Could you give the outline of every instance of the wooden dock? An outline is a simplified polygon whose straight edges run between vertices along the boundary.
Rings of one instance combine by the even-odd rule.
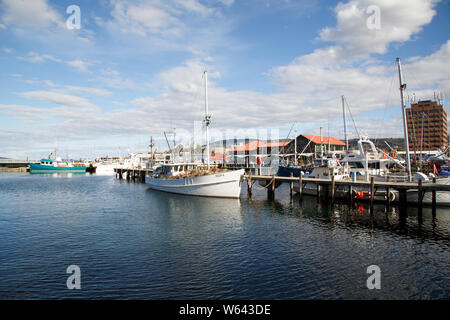
[[[150,175],[153,171],[149,169],[135,169],[116,168],[114,171],[116,175],[117,178],[121,180],[125,177],[127,181],[139,182],[144,183],[146,182],[146,176]]]
[[[322,198],[329,198],[333,203],[336,197],[336,190],[340,187],[344,186],[347,193],[345,200],[351,201],[369,201],[372,206],[376,202],[381,202],[375,199],[375,195],[380,191],[384,191],[386,195],[389,195],[391,190],[397,191],[399,195],[399,199],[395,201],[402,205],[406,205],[407,201],[407,191],[418,191],[418,204],[421,208],[423,199],[426,193],[431,193],[432,197],[432,206],[436,208],[436,192],[450,192],[450,185],[437,184],[435,178],[432,183],[423,184],[421,180],[417,183],[399,182],[375,181],[373,177],[368,181],[355,181],[328,179],[320,179],[314,178],[270,176],[256,175],[252,175],[252,170],[248,170],[243,177],[247,182],[247,191],[250,198],[252,194],[253,181],[263,181],[266,187],[268,199],[274,200],[277,186],[282,183],[289,183],[290,196],[292,197],[294,193],[294,183],[298,182],[299,188],[299,199],[302,201],[306,184],[314,184],[317,191],[316,196],[319,200]],[[114,170],[117,178],[135,182],[145,183],[146,177],[152,174],[152,170],[148,169],[132,169],[118,168]],[[355,199],[354,194],[355,190],[367,190],[368,194],[368,199]],[[390,206],[391,200],[389,196],[385,196],[383,202]]]
[[[334,202],[336,194],[336,190],[338,186],[346,186],[348,194],[346,198],[351,201],[354,200],[353,193],[354,188],[368,190],[369,196],[368,201],[373,205],[377,191],[384,190],[386,195],[390,194],[390,190],[396,190],[399,194],[399,198],[398,202],[401,204],[406,204],[408,191],[418,191],[418,205],[422,206],[423,197],[429,191],[432,195],[432,206],[436,207],[436,192],[441,191],[450,192],[450,185],[437,184],[435,178],[432,183],[423,184],[421,180],[417,183],[399,182],[385,182],[375,181],[373,177],[368,181],[353,181],[328,179],[324,179],[296,177],[288,177],[270,176],[252,175],[250,171],[245,177],[247,180],[248,193],[251,197],[253,181],[264,181],[267,189],[267,194],[269,199],[274,199],[276,187],[279,183],[289,183],[290,187],[290,195],[293,196],[294,190],[294,183],[297,182],[299,186],[299,196],[301,201],[303,197],[303,190],[306,183],[314,184],[317,189],[317,198],[328,197]],[[386,196],[384,202],[390,205],[390,197]]]

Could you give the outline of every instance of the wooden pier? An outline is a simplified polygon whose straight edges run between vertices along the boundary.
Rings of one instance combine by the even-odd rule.
[[[333,203],[337,197],[336,191],[340,187],[345,187],[347,195],[343,199],[349,202],[358,201],[368,201],[372,207],[375,202],[380,202],[380,200],[375,199],[377,192],[381,190],[386,195],[382,201],[388,205],[391,205],[390,191],[394,190],[398,192],[399,196],[395,201],[401,205],[407,205],[407,191],[417,191],[418,195],[417,205],[422,208],[424,195],[431,192],[432,198],[432,207],[436,207],[436,193],[439,191],[450,192],[450,185],[438,184],[434,178],[433,182],[424,184],[420,180],[418,183],[379,181],[375,181],[373,177],[368,181],[355,181],[328,179],[296,177],[267,176],[259,175],[253,175],[251,169],[243,177],[247,182],[247,191],[250,198],[252,195],[253,182],[258,181],[263,181],[266,189],[268,199],[275,200],[276,188],[282,183],[288,183],[290,196],[293,197],[294,193],[294,183],[298,182],[299,188],[299,200],[302,201],[306,184],[315,184],[316,196],[319,200],[327,198]],[[148,169],[130,169],[119,168],[114,169],[117,179],[126,179],[127,181],[145,183],[146,177],[152,174],[152,170]],[[361,199],[354,198],[355,190],[366,190],[369,198]]]
[[[280,183],[289,183],[289,187],[291,198],[294,192],[294,183],[298,181],[299,189],[299,197],[301,202],[303,198],[304,190],[306,184],[314,184],[316,188],[316,195],[319,201],[321,197],[328,197],[333,203],[336,197],[336,189],[340,186],[345,186],[347,191],[346,199],[350,201],[356,200],[353,195],[355,188],[367,190],[369,198],[364,201],[369,201],[372,207],[375,201],[380,202],[375,199],[377,191],[383,190],[386,195],[389,195],[391,190],[396,190],[399,194],[398,202],[401,204],[407,204],[407,191],[418,191],[418,206],[422,206],[424,195],[429,191],[432,195],[432,206],[436,207],[436,192],[441,191],[450,192],[450,185],[438,184],[434,178],[433,182],[424,184],[420,180],[418,183],[379,181],[375,181],[373,177],[368,181],[350,181],[344,180],[308,178],[298,177],[288,177],[270,176],[252,175],[250,171],[245,177],[247,180],[248,196],[252,196],[252,186],[254,181],[264,181],[267,191],[267,198],[273,200],[275,197],[276,185]],[[389,205],[391,202],[390,196],[385,196],[383,201]]]
[[[117,178],[121,180],[125,178],[128,181],[145,183],[146,181],[146,176],[150,175],[153,171],[149,169],[133,169],[117,168],[113,170],[115,173]]]

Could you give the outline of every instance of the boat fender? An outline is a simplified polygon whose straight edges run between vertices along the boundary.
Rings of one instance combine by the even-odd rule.
[[[364,192],[357,192],[355,197],[356,199],[360,199],[364,198],[365,194]]]

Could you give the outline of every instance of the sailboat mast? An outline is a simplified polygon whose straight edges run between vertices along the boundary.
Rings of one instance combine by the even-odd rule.
[[[323,162],[323,155],[324,157],[323,148],[323,140],[322,131],[322,127],[320,127],[320,140],[321,146],[320,148],[321,152],[321,156]]]
[[[398,69],[399,73],[400,91],[401,95],[402,113],[402,117],[404,130],[404,134],[406,151],[406,159],[408,175],[408,179],[410,182],[412,177],[411,170],[410,156],[409,149],[409,142],[407,126],[406,112],[405,95],[406,84],[403,83],[401,60],[400,58],[397,58]]]
[[[297,130],[295,130],[294,145],[295,150],[294,151],[294,164],[296,165],[298,164],[297,159]]]
[[[345,98],[343,94],[342,97],[342,106],[343,114],[344,132],[346,146],[346,150],[348,150],[348,141],[347,134],[346,121],[345,104]]]
[[[207,167],[209,171],[210,165],[210,156],[209,135],[209,126],[211,121],[210,118],[209,114],[208,97],[208,73],[205,69],[204,73],[205,85],[205,116],[206,134],[206,143],[207,163]]]

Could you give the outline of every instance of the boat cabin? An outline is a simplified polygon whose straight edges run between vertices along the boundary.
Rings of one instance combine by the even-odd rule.
[[[64,161],[48,159],[41,159],[40,162],[41,165],[56,167],[70,167],[73,166],[69,163]]]
[[[184,174],[192,170],[198,169],[199,165],[198,164],[188,163],[182,163],[178,164],[162,164],[155,170],[154,174],[157,175],[172,177]]]

